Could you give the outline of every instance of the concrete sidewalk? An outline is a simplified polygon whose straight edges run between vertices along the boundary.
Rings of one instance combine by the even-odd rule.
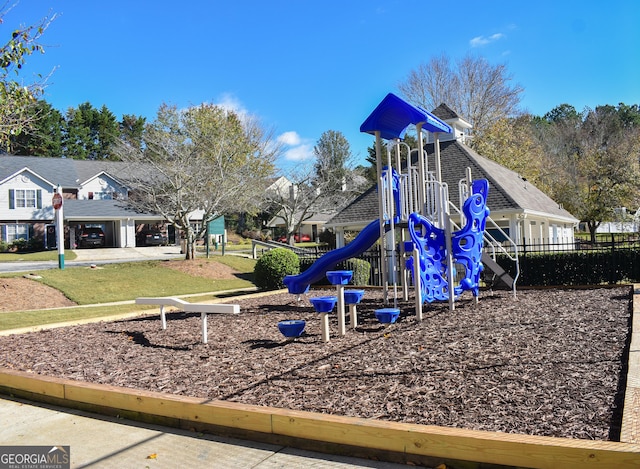
[[[0,400],[0,445],[70,446],[71,468],[150,468],[155,469],[182,468],[248,468],[263,469],[286,468],[326,468],[341,469],[358,468],[407,469],[405,465],[323,454],[275,445],[214,436],[108,417],[2,396]]]
[[[111,248],[79,249],[72,250],[76,256],[75,262],[85,262],[109,260],[136,260],[151,259],[182,258],[184,255],[180,253],[180,246],[149,246],[147,247]]]

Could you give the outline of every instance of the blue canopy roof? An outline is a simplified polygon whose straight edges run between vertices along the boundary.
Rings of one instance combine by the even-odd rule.
[[[360,131],[372,134],[379,130],[382,138],[387,139],[403,138],[407,128],[410,124],[415,124],[422,123],[425,131],[451,133],[452,130],[450,126],[432,114],[420,108],[408,103],[390,92],[374,110],[360,127]]]

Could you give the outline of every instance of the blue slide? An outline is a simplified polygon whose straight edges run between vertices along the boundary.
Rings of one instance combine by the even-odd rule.
[[[305,271],[298,275],[288,275],[282,280],[291,294],[302,294],[308,291],[310,285],[322,279],[328,271],[335,267],[338,263],[348,259],[354,257],[370,248],[380,238],[380,225],[377,219],[366,226],[351,243],[341,248],[329,252],[323,255],[316,261]]]

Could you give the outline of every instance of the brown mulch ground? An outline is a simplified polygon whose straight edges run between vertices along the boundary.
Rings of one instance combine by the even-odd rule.
[[[57,290],[32,279],[17,277],[15,278],[0,278],[0,312],[33,310],[56,307],[72,306],[76,304],[67,298],[64,294]]]
[[[326,413],[407,422],[516,433],[605,440],[618,438],[623,395],[631,290],[628,286],[610,289],[572,290],[520,290],[515,301],[509,292],[483,292],[477,305],[465,295],[452,313],[446,305],[426,305],[423,322],[416,321],[413,302],[399,303],[403,315],[396,324],[384,326],[375,319],[374,310],[383,306],[380,290],[368,290],[359,308],[359,326],[338,338],[336,315],[332,315],[330,343],[321,342],[320,318],[306,298],[283,294],[240,300],[241,315],[209,315],[209,344],[201,343],[199,316],[179,312],[168,314],[168,329],[163,332],[157,315],[113,322],[104,322],[0,338],[0,366],[58,377],[191,396]],[[296,340],[285,340],[276,327],[279,320],[306,319],[306,333]],[[309,297],[335,293],[334,289],[310,292]]]

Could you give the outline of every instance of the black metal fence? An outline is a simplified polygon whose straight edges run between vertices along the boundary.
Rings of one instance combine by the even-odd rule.
[[[568,239],[561,239],[555,242],[549,242],[548,240],[534,239],[525,239],[522,244],[517,245],[519,254],[536,253],[565,252],[578,250],[583,251],[601,251],[611,249],[617,249],[640,248],[640,235],[636,233],[626,233],[624,234],[614,234],[598,235],[596,241],[592,242],[589,237],[579,237]],[[509,251],[508,244],[503,247]]]
[[[640,282],[640,234],[629,233],[599,236],[595,243],[585,239],[574,239],[551,243],[538,240],[526,240],[517,247],[519,270],[518,285],[525,286],[566,285],[590,285],[606,283],[612,284],[619,283]],[[370,263],[370,276],[369,285],[383,285],[382,270],[382,258],[380,246],[376,245],[356,257]],[[301,268],[303,271],[320,257],[332,249],[320,247],[300,254]],[[497,254],[497,263],[513,277],[517,271],[515,263],[505,255]],[[395,254],[397,272],[400,272],[406,259],[398,249],[396,252],[386,251],[384,256],[387,261]],[[339,269],[349,269],[348,260],[335,267]],[[504,246],[507,251],[514,253],[515,249]],[[399,285],[402,279],[398,278]]]
[[[605,236],[599,236],[594,243],[589,239],[579,238],[565,242],[545,243],[534,240],[525,242],[517,246],[520,273],[517,284],[523,286],[564,285],[587,285],[640,282],[640,237],[636,234],[609,234]],[[515,265],[505,256],[498,256],[498,263],[510,274],[515,274]]]

